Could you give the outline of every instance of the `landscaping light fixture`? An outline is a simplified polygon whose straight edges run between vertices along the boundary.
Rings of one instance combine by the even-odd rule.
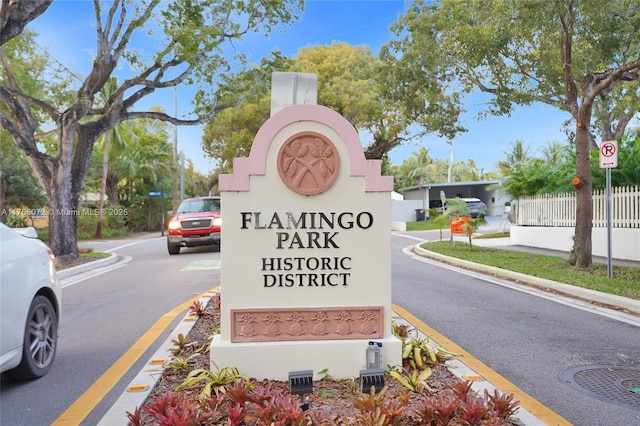
[[[289,372],[289,381],[290,393],[299,395],[311,393],[313,386],[313,370],[303,370],[301,371],[293,371]]]
[[[366,369],[379,369],[381,366],[381,352],[382,342],[377,342],[369,341],[368,346],[366,350]]]
[[[380,391],[384,386],[384,371],[379,368],[377,369],[366,369],[360,371],[360,389],[362,393],[369,393],[372,387],[374,387],[374,393]]]
[[[308,401],[304,400],[303,395],[311,393],[313,388],[313,370],[302,370],[300,371],[292,371],[288,373],[290,394],[295,394],[300,395],[301,406],[304,412],[310,407]]]

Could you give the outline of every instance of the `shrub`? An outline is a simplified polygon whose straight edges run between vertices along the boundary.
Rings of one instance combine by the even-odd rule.
[[[23,216],[15,215],[13,215],[12,214],[7,217],[6,224],[8,227],[15,228],[22,228],[27,227],[27,217]]]
[[[127,208],[119,205],[111,205],[103,209],[102,224],[102,233],[103,237],[108,238],[126,235],[127,230],[126,225],[127,216],[129,212]],[[90,239],[94,238],[98,219],[98,210],[90,207],[80,209],[77,218],[77,233],[78,239]]]

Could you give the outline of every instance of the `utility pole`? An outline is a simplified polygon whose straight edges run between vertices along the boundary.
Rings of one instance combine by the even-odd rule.
[[[185,155],[183,151],[181,151],[180,154],[180,203],[184,200],[185,196]]]
[[[453,156],[453,141],[449,141],[447,142],[450,146],[450,154],[448,170],[448,175],[447,182],[451,184],[452,178]]]
[[[173,183],[172,210],[176,212],[180,201],[180,192],[178,175],[180,168],[178,161],[178,129],[177,125],[178,124],[174,125],[173,146],[173,166],[174,164]],[[177,120],[178,114],[178,103],[177,88],[178,87],[174,86],[174,115]]]

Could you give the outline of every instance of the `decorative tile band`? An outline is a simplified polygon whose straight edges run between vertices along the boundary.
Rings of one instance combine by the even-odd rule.
[[[368,339],[384,337],[383,321],[384,317],[384,310],[382,306],[362,307],[295,308],[277,309],[262,308],[250,309],[231,309],[231,342],[288,341],[321,340]]]

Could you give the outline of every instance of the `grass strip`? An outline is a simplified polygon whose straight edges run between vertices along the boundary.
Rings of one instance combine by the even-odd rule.
[[[481,264],[488,265],[525,274],[598,291],[640,300],[640,268],[613,266],[613,278],[607,278],[607,265],[594,263],[591,267],[584,269],[579,269],[567,264],[566,259],[552,256],[519,252],[502,249],[473,246],[471,251],[467,242],[456,241],[438,241],[421,244],[422,248],[445,255]]]

